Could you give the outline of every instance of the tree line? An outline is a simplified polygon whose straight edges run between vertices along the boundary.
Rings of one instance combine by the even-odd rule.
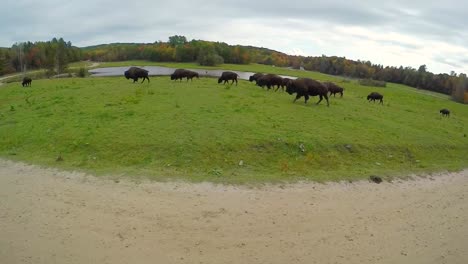
[[[188,41],[185,36],[170,36],[167,42],[159,41],[152,43],[120,43],[108,44],[79,48],[75,47],[69,42],[65,42],[62,38],[44,42],[28,42],[14,45],[10,48],[0,50],[0,75],[24,70],[24,68],[30,69],[46,68],[49,72],[60,73],[66,71],[67,63],[81,60],[104,61],[145,60],[160,62],[196,62],[201,65],[212,66],[225,63],[240,64],[256,63],[283,67],[302,68],[327,74],[344,76],[352,78],[365,79],[403,84],[413,87],[437,92],[452,95],[458,100],[463,100],[463,93],[468,90],[468,82],[466,74],[453,72],[440,74],[435,74],[428,71],[426,65],[421,65],[418,69],[401,66],[397,67],[374,64],[369,61],[351,60],[344,57],[328,56],[294,56],[268,49],[249,46],[231,45],[221,42],[214,42],[199,40]]]
[[[50,41],[26,42],[13,44],[11,48],[0,48],[0,75],[38,69],[47,69],[49,74],[58,74],[66,72],[68,63],[78,61],[82,59],[82,51],[79,47],[74,47],[70,41],[66,42],[61,38],[54,38]]]
[[[428,71],[426,65],[422,65],[417,69],[410,67],[405,67],[401,66],[397,67],[373,64],[369,61],[357,61],[349,60],[343,57],[330,57],[323,56],[319,57],[303,57],[300,60],[306,70],[317,71],[328,74],[345,76],[353,78],[368,79],[402,84],[421,89],[452,95],[456,95],[462,99],[464,91],[468,91],[468,80],[466,74],[462,73],[457,75],[453,70],[450,74],[445,73],[435,74]]]

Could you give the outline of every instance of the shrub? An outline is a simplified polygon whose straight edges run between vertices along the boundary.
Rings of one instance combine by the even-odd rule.
[[[82,77],[82,78],[86,77],[88,73],[86,69],[83,67],[81,67],[81,69],[80,67],[77,75],[78,77]]]

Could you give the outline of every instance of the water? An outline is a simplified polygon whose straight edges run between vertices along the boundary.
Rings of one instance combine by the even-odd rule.
[[[90,75],[96,77],[113,76],[124,76],[124,72],[132,66],[127,66],[125,67],[119,67],[97,68],[88,71],[93,75]],[[136,66],[149,71],[149,76],[168,76],[172,74],[176,69],[167,67],[155,66]],[[214,70],[192,69],[187,69],[196,72],[202,77],[216,77],[216,78],[220,77],[223,72],[229,70]],[[238,74],[240,79],[248,80],[250,76],[254,74],[253,72],[231,71]],[[286,76],[280,76],[286,78],[296,79],[298,77]]]

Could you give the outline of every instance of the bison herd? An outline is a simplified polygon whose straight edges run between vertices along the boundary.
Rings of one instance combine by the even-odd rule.
[[[319,101],[315,104],[318,104],[325,98],[328,107],[329,105],[329,98],[332,94],[335,98],[338,93],[342,98],[343,96],[344,89],[333,82],[321,82],[308,78],[299,78],[295,79],[285,78],[275,74],[270,74],[256,73],[249,77],[249,82],[255,82],[257,86],[268,89],[269,90],[276,87],[275,91],[279,91],[280,87],[282,91],[286,90],[287,93],[291,95],[296,94],[294,102],[303,97],[306,104],[311,96],[319,96]],[[136,67],[131,67],[123,73],[126,79],[132,79],[134,83],[138,81],[138,79],[143,78],[142,83],[146,80],[150,82],[149,77],[149,73],[147,70]],[[170,76],[170,80],[177,80],[181,81],[186,77],[186,81],[190,80],[192,81],[194,77],[199,78],[199,74],[194,71],[183,69],[176,69]],[[224,71],[218,79],[218,84],[221,83],[225,84],[231,82],[231,84],[238,83],[238,74],[230,71]],[[383,95],[376,92],[372,92],[367,97],[368,102],[373,102],[377,101],[381,104],[383,104]],[[31,86],[32,80],[30,77],[23,77],[22,86],[27,87]],[[439,111],[442,116],[449,117],[450,115],[450,110],[444,108]]]
[[[327,81],[326,82],[322,82],[308,78],[299,78],[295,79],[285,78],[275,74],[271,74],[255,73],[249,77],[249,82],[255,82],[257,86],[269,90],[273,88],[276,92],[281,88],[282,91],[286,90],[287,93],[291,95],[295,94],[296,95],[293,103],[303,97],[306,104],[311,96],[319,96],[318,105],[324,98],[326,101],[328,107],[329,105],[329,97],[336,97],[336,93],[343,97],[344,89],[335,83]],[[139,78],[143,78],[143,83],[146,78],[149,83],[148,71],[137,67],[130,67],[124,74],[127,79],[133,79],[135,83]],[[177,80],[182,81],[185,77],[187,82],[195,77],[199,79],[199,74],[193,71],[184,69],[176,69],[170,76],[170,80]],[[239,75],[237,73],[229,71],[224,71],[218,79],[218,83],[229,84],[237,84]],[[367,100],[374,103],[377,101],[383,105],[383,95],[377,92],[372,92],[367,96]],[[443,116],[449,117],[450,113],[449,109],[441,109],[440,112]],[[25,81],[23,79],[23,86],[25,85]]]

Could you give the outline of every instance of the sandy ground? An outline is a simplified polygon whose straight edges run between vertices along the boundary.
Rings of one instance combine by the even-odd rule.
[[[306,183],[283,186],[265,186],[258,188],[217,186],[210,184],[132,182],[98,178],[77,173],[64,172],[0,160],[0,263],[10,264],[19,263],[113,263],[348,263],[438,263],[468,263],[468,171],[413,180],[376,185],[368,182],[323,184]]]

